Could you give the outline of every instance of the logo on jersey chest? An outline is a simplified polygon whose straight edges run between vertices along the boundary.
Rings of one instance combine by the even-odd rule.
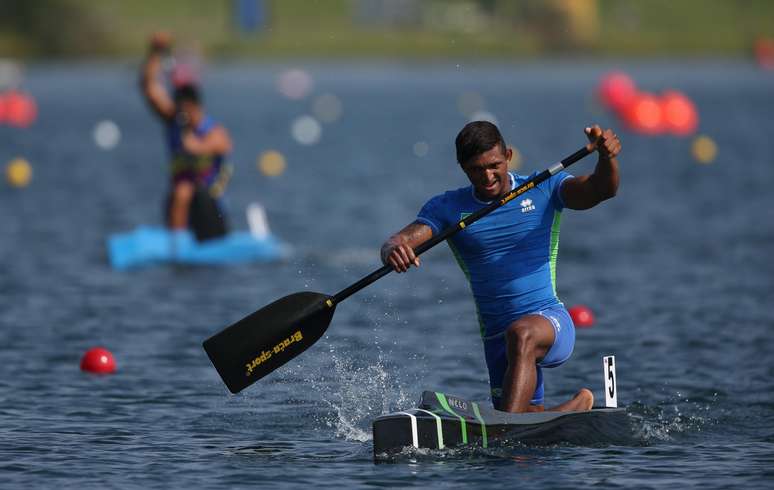
[[[528,199],[524,199],[520,202],[521,208],[521,212],[524,213],[535,210],[536,208],[531,199],[527,198]]]

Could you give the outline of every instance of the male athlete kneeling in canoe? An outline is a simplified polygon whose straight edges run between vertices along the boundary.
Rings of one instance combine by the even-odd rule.
[[[542,369],[561,365],[571,356],[575,339],[574,325],[566,309],[556,296],[555,275],[560,216],[563,207],[582,211],[616,195],[619,179],[617,157],[622,146],[614,131],[596,126],[584,129],[592,148],[598,152],[598,161],[592,174],[578,177],[562,171],[449,238],[448,242],[459,264],[469,279],[477,307],[487,364],[494,408],[510,412],[544,411],[544,395]],[[472,185],[435,196],[423,206],[416,220],[388,239],[381,249],[382,261],[399,273],[421,264],[413,249],[444,229],[489,204],[523,183],[529,177],[508,173],[508,163],[512,156],[496,126],[490,122],[476,121],[466,125],[456,137],[457,159]],[[571,400],[551,409],[560,411],[587,410],[593,406],[593,394],[583,387]]]

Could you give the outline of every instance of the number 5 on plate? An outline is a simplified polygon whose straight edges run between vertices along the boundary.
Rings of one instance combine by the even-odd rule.
[[[616,384],[615,361],[615,356],[603,356],[603,362],[605,382],[605,407],[610,408],[617,408],[617,391]]]

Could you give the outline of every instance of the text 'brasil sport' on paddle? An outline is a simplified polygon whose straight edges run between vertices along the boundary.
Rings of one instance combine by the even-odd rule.
[[[258,310],[204,341],[203,346],[215,368],[230,391],[237,393],[291,360],[313,345],[327,330],[337,305],[350,296],[391,272],[392,267],[385,265],[334,295],[312,292],[299,292],[284,297]],[[416,248],[414,254],[418,256],[478,220],[593,152],[594,144],[589,144],[525,182],[490,204],[442,231]]]

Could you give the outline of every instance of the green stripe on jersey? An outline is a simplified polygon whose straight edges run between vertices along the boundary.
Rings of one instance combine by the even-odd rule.
[[[555,296],[557,296],[556,285],[556,266],[558,254],[559,237],[561,218],[561,214],[559,211],[555,211],[551,229],[550,248],[550,253],[549,257],[550,263],[550,272],[553,291]]]
[[[470,286],[472,292],[471,278],[469,270],[461,255],[456,247],[451,240],[447,239],[446,241],[454,256],[456,261],[463,272]],[[476,307],[476,314],[479,324],[480,334],[483,339],[485,332],[485,326],[480,314],[478,303],[474,297],[474,303]]]

